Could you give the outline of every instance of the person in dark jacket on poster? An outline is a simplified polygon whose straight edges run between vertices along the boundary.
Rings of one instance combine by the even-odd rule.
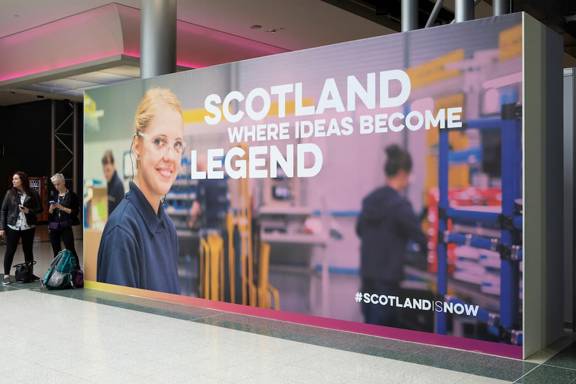
[[[383,170],[386,176],[386,184],[373,191],[362,200],[362,209],[356,225],[356,232],[361,241],[361,268],[362,292],[381,295],[401,296],[400,284],[404,275],[403,270],[408,242],[413,241],[419,245],[421,250],[427,250],[427,240],[420,227],[419,221],[409,201],[401,194],[409,184],[409,178],[412,168],[412,160],[410,154],[396,145],[386,147],[387,159]],[[362,311],[366,323],[390,326],[398,326],[398,309],[390,306],[362,302]]]
[[[14,173],[12,180],[12,187],[7,192],[3,200],[0,211],[0,237],[6,237],[6,249],[4,257],[4,268],[3,285],[11,284],[10,276],[10,272],[18,244],[21,238],[26,265],[28,263],[30,274],[33,274],[33,265],[34,261],[33,250],[33,244],[37,219],[37,215],[42,212],[42,207],[39,196],[36,192],[30,188],[30,183],[26,173],[19,171]]]
[[[113,211],[123,198],[125,193],[124,186],[116,170],[114,158],[112,151],[108,150],[104,154],[101,161],[103,169],[104,176],[107,182],[108,200],[108,215],[110,216]]]

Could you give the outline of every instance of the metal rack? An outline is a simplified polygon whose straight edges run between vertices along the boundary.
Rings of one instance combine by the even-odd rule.
[[[521,134],[521,121],[515,118],[515,100],[502,106],[502,118],[485,118],[468,120],[463,128],[496,129],[500,131],[501,145],[502,211],[498,213],[455,209],[450,207],[448,196],[450,156],[448,129],[440,130],[438,151],[439,163],[439,241],[437,246],[438,264],[438,272],[437,276],[438,292],[446,301],[461,302],[460,298],[448,297],[448,263],[447,244],[452,243],[493,250],[500,253],[501,263],[500,277],[501,285],[499,314],[480,312],[479,319],[487,324],[491,333],[514,344],[522,344],[522,331],[516,330],[519,304],[519,269],[523,254],[521,242],[522,217],[516,208],[516,201],[522,197],[521,180],[522,169]],[[448,220],[459,221],[471,221],[490,226],[497,226],[501,233],[500,238],[491,238],[483,236],[448,231]],[[443,313],[436,313],[436,333],[447,334],[447,315]]]

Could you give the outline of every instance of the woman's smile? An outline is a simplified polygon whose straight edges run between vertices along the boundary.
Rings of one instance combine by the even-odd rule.
[[[165,181],[172,181],[172,177],[175,171],[174,168],[176,168],[172,165],[163,165],[156,167],[156,170]]]

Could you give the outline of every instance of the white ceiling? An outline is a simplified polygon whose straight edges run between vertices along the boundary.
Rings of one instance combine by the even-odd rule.
[[[393,32],[385,27],[328,4],[320,0],[178,0],[178,19],[291,50],[302,49],[385,34]],[[139,77],[139,67],[127,65],[24,86],[18,88],[0,89],[0,105],[6,105],[39,100],[38,96],[45,98],[71,98],[80,100],[79,96],[85,88]],[[52,0],[48,1],[26,0],[0,0],[0,38],[9,35],[111,3],[106,0]],[[140,0],[119,0],[114,3],[140,8]],[[255,24],[263,26],[259,29],[249,28]],[[275,28],[277,32],[267,32]]]
[[[81,101],[83,92],[87,88],[115,83],[140,77],[140,70],[138,66],[123,65],[107,69],[80,74],[61,79],[51,80],[23,86],[16,88],[0,89],[0,106],[5,105],[17,104],[41,100],[46,98],[55,99],[64,99],[68,98],[77,101]]]
[[[269,44],[290,50],[296,50],[391,33],[394,31],[319,0],[178,0],[178,19]],[[88,87],[102,85],[139,77],[139,68],[135,65],[127,65],[24,86],[17,88],[0,89],[0,106],[39,100],[38,96],[45,98],[73,98],[79,100],[82,90]],[[12,34],[111,3],[107,0],[0,0],[0,37]],[[475,8],[477,18],[489,16],[492,8],[485,1],[481,1]],[[116,3],[140,9],[140,0],[117,0]],[[565,66],[575,66],[576,59],[565,55]],[[454,10],[454,0],[444,0],[444,7]],[[263,26],[259,29],[250,29],[255,24]],[[274,28],[277,32],[266,32]]]
[[[384,34],[393,32],[387,28],[319,0],[178,0],[178,19],[263,42],[291,50],[301,49]],[[0,0],[0,37],[8,35],[97,7],[111,3],[106,0],[52,0],[48,1],[26,0]],[[140,8],[140,0],[117,0],[119,4]],[[261,29],[250,29],[255,24],[262,25]],[[273,33],[265,31],[276,28],[278,32]]]
[[[7,89],[8,90],[0,90],[0,106],[19,104],[37,101],[44,99],[46,96],[42,94],[35,92],[29,92],[19,91]]]
[[[71,96],[82,96],[84,90],[93,87],[115,83],[140,77],[140,72],[139,67],[124,65],[103,70],[85,73],[67,77],[63,79],[59,79],[41,82],[22,87],[20,89],[35,91],[39,91],[48,94],[59,94]]]

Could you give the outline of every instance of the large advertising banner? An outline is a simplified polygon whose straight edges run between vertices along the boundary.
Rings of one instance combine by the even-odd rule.
[[[136,287],[140,295],[186,301],[215,308],[359,332],[477,350],[514,357],[521,356],[522,336],[523,204],[522,101],[523,97],[522,14],[513,15],[373,38],[210,67],[90,90],[85,93],[85,269],[92,286],[119,292]]]

